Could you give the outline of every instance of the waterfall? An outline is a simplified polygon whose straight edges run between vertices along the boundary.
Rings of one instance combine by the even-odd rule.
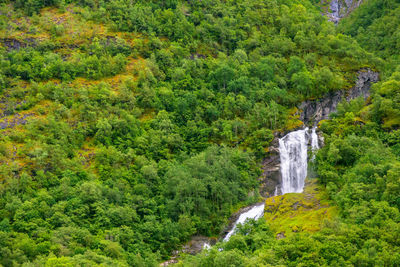
[[[310,134],[308,128],[291,132],[279,140],[279,148],[280,154],[282,183],[281,188],[281,194],[292,193],[299,193],[303,191],[305,180],[307,176],[308,163],[307,160],[308,144],[311,143],[311,150],[313,154],[319,149],[318,138],[316,131],[316,127],[313,127]],[[314,160],[314,154],[311,159]]]
[[[275,196],[279,195],[279,190],[281,194],[292,193],[299,193],[303,191],[305,180],[307,176],[308,161],[308,148],[310,144],[313,153],[319,149],[318,138],[316,131],[316,127],[313,127],[311,131],[307,128],[291,132],[279,140],[279,149],[280,153],[282,184],[277,186],[274,193]],[[247,211],[241,214],[234,224],[232,228],[223,240],[228,241],[231,236],[235,234],[238,224],[242,224],[246,222],[247,219],[258,219],[263,216],[264,212],[265,203],[262,203],[253,207]]]
[[[209,250],[211,247],[211,245],[207,242],[206,241],[203,245],[202,249],[205,250]]]
[[[245,223],[247,219],[254,219],[256,220],[262,217],[264,213],[264,211],[265,203],[263,202],[264,203],[255,206],[246,212],[242,213],[234,224],[234,225],[227,235],[225,236],[224,241],[228,241],[232,235],[236,232],[237,226],[239,224],[243,224]]]
[[[319,149],[318,136],[316,133],[316,127],[313,127],[311,133],[311,146],[312,156],[312,160],[316,159],[315,158],[315,154],[318,149]]]
[[[307,166],[308,132],[308,127],[306,129],[295,131],[288,134],[279,140],[279,146],[281,165],[282,184],[281,187],[282,194],[291,193],[299,193],[303,191],[304,183],[305,179],[307,175]]]

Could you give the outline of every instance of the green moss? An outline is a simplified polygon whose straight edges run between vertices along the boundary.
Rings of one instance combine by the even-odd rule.
[[[337,208],[329,206],[328,198],[325,189],[321,186],[317,185],[315,180],[309,180],[303,193],[292,193],[266,199],[265,218],[275,233],[284,233],[286,236],[291,233],[303,231],[312,232],[319,231],[323,220],[330,219],[337,215]]]

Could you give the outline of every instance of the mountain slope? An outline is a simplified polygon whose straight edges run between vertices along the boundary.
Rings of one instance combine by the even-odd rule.
[[[235,239],[225,244],[220,244],[215,248],[195,257],[188,256],[179,264],[185,266],[223,266],[227,263],[237,266],[396,266],[400,264],[399,235],[400,220],[399,183],[399,169],[400,157],[398,141],[400,116],[398,102],[400,87],[400,74],[396,64],[399,54],[395,47],[396,15],[397,1],[367,1],[339,23],[338,29],[354,35],[361,45],[383,57],[385,61],[381,66],[383,80],[373,86],[372,94],[366,103],[360,99],[347,103],[342,103],[331,120],[321,122],[320,128],[324,133],[325,145],[317,154],[315,166],[317,170],[319,183],[326,186],[330,200],[330,205],[337,205],[339,216],[332,220],[324,222],[320,231],[313,233],[299,230],[296,226],[313,221],[300,219],[305,216],[293,210],[294,206],[308,207],[301,195],[282,196],[282,202],[277,202],[275,197],[267,200],[267,221],[252,222],[240,231]],[[270,208],[283,216],[270,216]],[[281,233],[282,229],[286,232],[295,232],[287,236]],[[295,215],[286,219],[286,213]],[[286,200],[294,198],[294,203]],[[219,252],[218,246],[223,249]]]
[[[2,1],[0,5],[0,215],[0,264],[7,266],[80,266],[154,266],[168,257],[194,234],[212,236],[218,235],[232,213],[244,205],[258,201],[258,180],[260,164],[275,133],[290,130],[301,123],[293,110],[303,100],[317,98],[329,92],[352,87],[356,80],[358,70],[364,67],[375,68],[379,60],[359,46],[351,37],[336,33],[334,25],[326,21],[309,1],[249,1],[68,1]],[[338,120],[323,127],[337,139],[346,138],[337,130],[343,125],[359,134],[381,135],[378,123],[377,132],[364,131],[350,113],[363,117],[366,127],[395,116],[397,105],[394,97],[391,110],[385,103],[378,107],[378,100],[385,101],[397,91],[388,85],[383,86],[371,112],[358,109],[359,105],[344,106]],[[340,222],[339,235],[327,228],[327,236],[311,236],[306,232],[269,245],[254,236],[254,247],[248,239],[243,251],[255,252],[265,245],[267,249],[259,253],[283,255],[290,244],[299,238],[299,248],[303,241],[334,238],[340,241],[352,225]],[[331,150],[330,144],[321,155],[321,182],[327,181],[348,166],[344,164],[336,170],[334,164],[341,161],[333,156],[352,156],[352,142],[339,141]],[[396,200],[388,199],[390,207],[378,203],[376,209],[392,221],[387,227],[397,228],[396,213],[392,208]],[[318,246],[301,249],[292,246],[293,253],[286,257],[270,259],[279,263],[298,263],[295,258],[306,250],[322,250]],[[224,252],[212,252],[219,256],[218,264],[224,266],[237,256],[227,248]],[[348,262],[355,262],[348,255],[361,248],[367,251],[373,246],[360,241],[358,248],[336,254]],[[395,241],[385,237],[390,255],[386,260],[391,263],[396,256]],[[262,224],[257,230],[269,241],[276,237]],[[389,144],[395,144],[396,134],[388,134],[384,140]],[[342,188],[343,184],[328,185],[329,193]],[[376,245],[376,255],[381,255],[382,246]],[[386,196],[397,189],[388,187]],[[254,261],[264,261],[264,256]]]

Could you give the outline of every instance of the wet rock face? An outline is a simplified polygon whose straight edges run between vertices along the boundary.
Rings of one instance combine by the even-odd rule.
[[[358,97],[363,96],[366,100],[370,95],[370,91],[371,85],[379,80],[379,74],[369,69],[365,69],[358,72],[358,78],[355,86],[348,91],[344,90],[329,93],[324,97],[315,101],[306,101],[300,104],[299,108],[302,112],[300,114],[300,119],[307,125],[315,125],[320,121],[329,118],[329,114],[336,111],[338,104],[344,99],[349,101]]]
[[[207,244],[210,246],[215,245],[217,241],[215,238],[211,238],[203,236],[194,236],[190,241],[183,246],[181,250],[176,253],[177,255],[183,253],[188,254],[195,255],[202,251],[205,245]]]
[[[322,0],[321,2],[323,6],[327,5],[326,9],[325,14],[329,19],[331,21],[335,23],[336,25],[340,20],[340,19],[348,15],[364,1],[362,0]]]
[[[182,254],[186,254],[195,255],[199,253],[206,247],[210,247],[216,244],[217,240],[216,238],[212,238],[204,236],[193,236],[190,241],[183,245],[181,249],[173,252],[173,253],[172,257],[168,260],[164,262],[161,263],[160,266],[169,266],[178,263],[178,259],[180,258]]]
[[[281,181],[280,164],[279,146],[278,139],[281,137],[276,136],[270,146],[269,151],[269,156],[265,158],[262,164],[263,173],[260,178],[261,182],[260,188],[260,192],[261,196],[265,197],[269,197],[274,195],[275,189],[280,182]]]

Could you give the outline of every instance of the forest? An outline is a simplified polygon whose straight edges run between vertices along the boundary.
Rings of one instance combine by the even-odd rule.
[[[336,113],[318,125],[326,141],[315,158],[316,182],[324,191],[329,205],[338,209],[337,215],[323,222],[320,231],[299,231],[278,240],[268,220],[251,221],[240,228],[238,234],[197,255],[182,255],[176,266],[400,266],[400,51],[400,0],[366,0],[336,26],[322,15],[319,0],[236,0],[228,1],[134,0],[0,0],[0,266],[158,266],[195,235],[218,238],[233,213],[242,207],[260,201],[259,190],[262,160],[268,155],[268,148],[276,135],[301,127],[297,106],[303,101],[317,99],[331,92],[350,88],[355,84],[358,71],[368,68],[380,72],[380,81],[373,85],[371,94],[366,103],[361,98],[341,103]]]

